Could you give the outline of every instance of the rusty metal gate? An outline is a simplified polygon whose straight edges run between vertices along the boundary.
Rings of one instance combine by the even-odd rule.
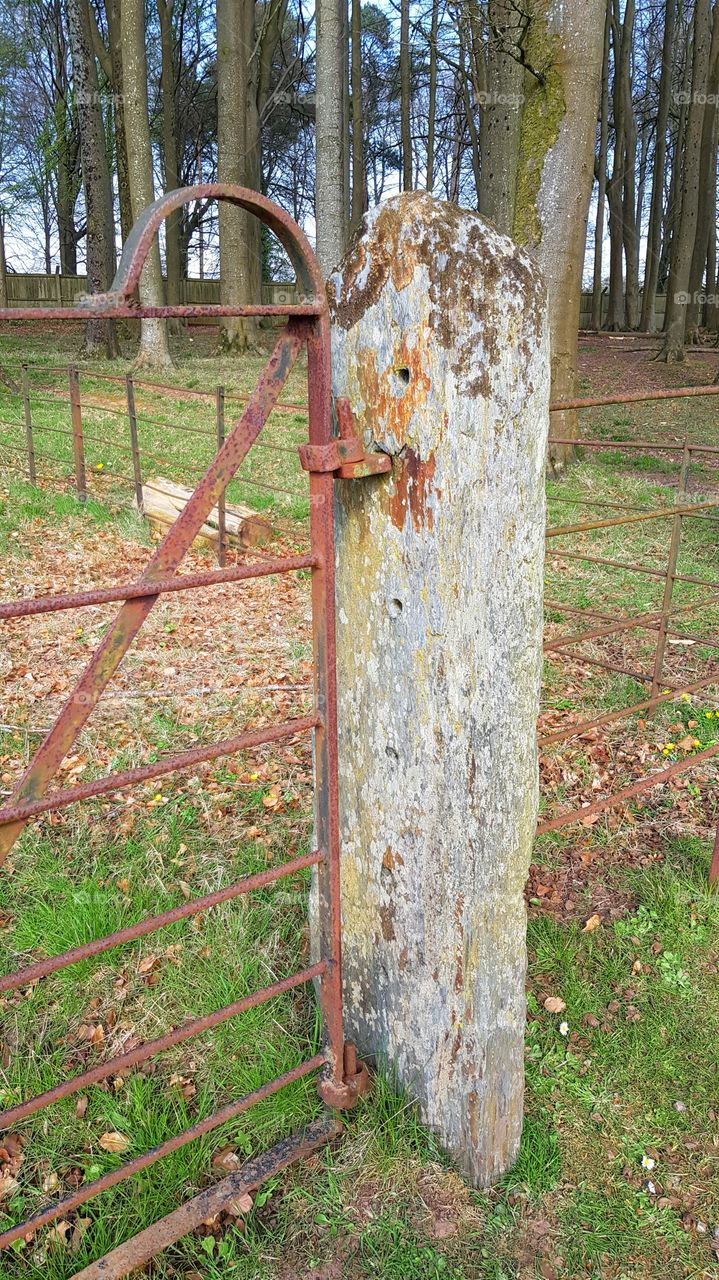
[[[123,1276],[273,1174],[334,1136],[341,1128],[336,1112],[353,1104],[366,1083],[366,1072],[343,1037],[341,964],[334,586],[333,490],[334,478],[352,478],[389,470],[389,459],[380,454],[366,455],[353,433],[348,403],[337,402],[338,434],[333,433],[329,365],[329,323],[322,278],[306,237],[288,215],[265,198],[244,188],[206,184],[167,194],[146,210],[128,238],[111,292],[86,299],[78,308],[0,310],[2,320],[171,317],[287,316],[287,321],[245,407],[181,514],[157,548],[139,581],[68,595],[15,600],[0,604],[0,619],[15,619],[110,602],[124,603],[0,816],[0,863],[4,860],[28,821],[61,808],[254,747],[297,735],[314,735],[315,849],[310,853],[55,956],[31,964],[0,979],[0,993],[20,990],[70,965],[135,940],[308,867],[315,867],[318,888],[319,956],[315,963],[243,998],[64,1081],[0,1114],[2,1130],[89,1086],[144,1063],[160,1053],[286,991],[314,980],[318,989],[325,1038],[322,1051],[153,1148],[1,1233],[2,1249],[75,1210],[89,1200],[233,1118],[292,1081],[319,1071],[318,1089],[327,1109],[323,1117],[295,1133],[77,1274],[85,1280]],[[259,729],[241,731],[228,738],[80,785],[48,792],[49,785],[158,599],[166,592],[195,590],[270,574],[284,574],[311,569],[314,704],[311,714]],[[307,352],[309,441],[299,449],[301,466],[309,473],[310,550],[308,555],[251,557],[249,563],[200,573],[177,574],[179,564],[261,431],[302,350]],[[280,240],[295,270],[301,301],[296,305],[138,307],[133,301],[143,263],[166,215],[186,202],[227,199],[262,220]]]

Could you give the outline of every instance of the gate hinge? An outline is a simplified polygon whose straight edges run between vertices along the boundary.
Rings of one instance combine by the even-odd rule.
[[[341,1083],[333,1081],[326,1076],[319,1079],[318,1088],[320,1095],[327,1106],[340,1110],[354,1106],[360,1097],[368,1092],[370,1085],[370,1078],[366,1064],[358,1058],[355,1045],[350,1041],[344,1043],[343,1064],[343,1078]]]
[[[331,473],[337,478],[357,478],[386,473],[391,470],[391,460],[388,455],[379,452],[365,453],[361,442],[355,433],[353,416],[349,401],[345,398],[337,398],[336,405],[339,435],[326,444],[316,445],[308,443],[300,446],[298,451],[301,465],[306,471],[318,473]]]

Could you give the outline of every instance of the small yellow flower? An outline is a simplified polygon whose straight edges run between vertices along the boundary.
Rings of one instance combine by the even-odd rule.
[[[713,715],[713,711],[708,711],[706,712],[705,713],[705,718],[707,719],[711,719]]]
[[[685,702],[690,702],[691,700],[690,695],[684,692],[681,696],[681,700]]]
[[[668,752],[676,748],[674,742],[666,742],[664,745],[664,752]]]

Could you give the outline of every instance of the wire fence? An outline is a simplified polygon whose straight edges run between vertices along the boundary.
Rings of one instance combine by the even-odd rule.
[[[624,677],[628,694],[619,706],[579,720],[571,709],[538,738],[542,753],[572,741],[580,749],[587,735],[693,695],[719,685],[719,565],[712,571],[719,517],[719,471],[714,496],[691,487],[692,473],[704,464],[719,465],[719,446],[688,441],[597,439],[584,434],[577,439],[551,437],[554,444],[570,443],[593,458],[611,456],[629,465],[632,457],[648,454],[663,470],[660,502],[614,500],[578,489],[572,473],[548,495],[550,518],[546,532],[545,655],[553,665],[563,664],[565,685],[576,670]],[[0,387],[0,450],[4,465],[36,483],[72,485],[81,503],[92,493],[102,496],[111,481],[143,510],[143,483],[159,468],[181,480],[201,476],[225,440],[227,406],[242,405],[247,398],[219,386],[213,391],[171,387],[136,377],[81,372],[76,365],[41,372],[61,374],[62,385],[34,384],[27,364],[15,380],[5,372]],[[309,507],[295,448],[306,436],[306,406],[294,401],[282,401],[261,442],[261,475],[243,471],[231,496],[267,513],[268,527],[284,541],[301,542]],[[719,754],[719,742],[591,801],[545,814],[538,825],[538,835],[590,820],[685,772],[696,769]],[[719,394],[718,386],[579,398],[552,405],[554,412]],[[607,552],[600,539],[636,539],[646,529],[648,553],[642,560]],[[633,580],[653,584],[661,597],[643,612],[626,612]],[[698,535],[709,554],[710,572],[683,572],[682,552],[695,546]],[[218,561],[223,567],[228,559],[224,494],[218,506]],[[96,390],[99,383],[119,388],[111,401]],[[719,839],[712,866],[712,878],[719,878]],[[585,566],[599,576],[588,584],[580,577]],[[192,422],[182,412],[186,404],[195,406]],[[637,685],[645,686],[647,697],[636,697]],[[52,453],[46,435],[57,443]]]
[[[245,405],[248,397],[219,385],[212,391],[170,386],[146,379],[85,371],[76,365],[34,367],[26,363],[12,371],[5,362],[0,372],[0,458],[4,470],[23,476],[33,485],[58,484],[72,488],[82,504],[90,497],[132,499],[139,512],[143,510],[143,485],[159,474],[190,486],[202,475],[226,438],[226,414]],[[306,404],[284,399],[273,410],[266,434],[220,500],[218,553],[221,566],[227,558],[226,505],[234,501],[268,514],[267,529],[285,538],[302,538],[310,507],[306,474],[297,467],[297,446],[306,438]]]

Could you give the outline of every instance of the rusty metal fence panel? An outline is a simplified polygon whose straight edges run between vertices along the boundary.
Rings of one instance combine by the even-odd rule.
[[[703,520],[719,526],[719,498],[693,502],[688,491],[689,468],[696,455],[718,455],[719,447],[683,441],[672,443],[643,440],[621,440],[550,436],[550,443],[592,450],[615,449],[656,453],[678,467],[676,498],[671,506],[651,507],[593,499],[572,498],[571,505],[609,512],[600,518],[565,524],[549,522],[546,533],[548,553],[561,561],[584,563],[655,578],[664,582],[661,609],[633,616],[613,613],[605,608],[576,608],[554,599],[545,599],[545,607],[565,615],[596,620],[589,629],[563,631],[545,640],[545,654],[622,675],[649,686],[648,698],[540,735],[537,743],[540,749],[565,742],[635,715],[719,685],[719,665],[710,662],[700,679],[668,680],[664,673],[666,645],[670,637],[719,651],[719,635],[701,635],[676,628],[674,621],[719,602],[719,579],[677,573],[683,526],[688,519]],[[567,550],[554,539],[606,529],[656,522],[671,521],[666,563],[662,567],[590,554],[585,550]],[[717,743],[584,805],[551,814],[538,822],[537,836],[595,818],[719,756]],[[719,386],[711,385],[568,399],[550,405],[551,413],[605,406],[719,394]],[[639,633],[644,631],[655,635],[651,672],[587,652],[582,646],[594,641]],[[679,581],[708,589],[711,594],[683,605],[673,604],[674,588]],[[718,824],[709,876],[710,882],[719,882],[719,828]],[[553,500],[561,505],[571,501],[558,496]]]
[[[58,596],[6,601],[0,605],[0,619],[11,620],[115,601],[124,603],[6,806],[0,810],[0,865],[29,820],[76,803],[266,743],[311,733],[314,747],[315,847],[310,853],[65,952],[28,965],[0,979],[0,993],[16,991],[65,968],[266,886],[303,868],[314,867],[318,892],[319,955],[315,962],[243,998],[98,1065],[2,1112],[0,1125],[4,1129],[81,1090],[134,1067],[288,990],[315,981],[325,1030],[323,1050],[153,1148],[0,1233],[0,1250],[63,1217],[94,1197],[238,1115],[291,1082],[315,1072],[327,1113],[301,1132],[292,1135],[81,1272],[83,1280],[123,1276],[246,1191],[335,1135],[342,1126],[335,1112],[353,1103],[366,1084],[366,1072],[344,1040],[342,1018],[334,587],[333,490],[336,476],[356,476],[386,470],[390,462],[380,454],[367,457],[353,435],[348,406],[339,405],[340,439],[334,438],[331,419],[328,315],[320,273],[304,235],[287,214],[256,193],[217,183],[165,195],[145,212],[129,237],[111,293],[85,300],[84,309],[43,309],[41,318],[201,315],[207,319],[233,315],[283,315],[287,321],[239,419],[226,431],[219,401],[216,456],[136,583]],[[48,791],[63,761],[154,606],[165,592],[201,590],[212,585],[310,569],[314,663],[314,707],[310,714],[235,735],[77,786]],[[302,296],[297,306],[139,308],[131,301],[145,257],[165,216],[180,204],[197,199],[227,199],[259,217],[279,237],[295,269]],[[178,574],[182,559],[259,434],[301,352],[307,355],[309,442],[299,450],[301,466],[310,474],[310,554],[276,557],[248,551],[249,563],[192,574]],[[76,372],[70,371],[78,494],[85,490],[78,444],[79,405]],[[0,311],[0,319],[36,319],[35,309]]]

